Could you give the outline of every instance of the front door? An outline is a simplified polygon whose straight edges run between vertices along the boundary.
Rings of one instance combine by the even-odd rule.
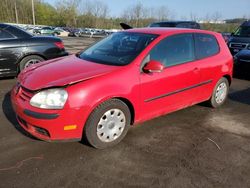
[[[199,92],[200,71],[196,62],[195,63],[194,48],[194,42],[192,34],[180,34],[171,36],[170,36],[162,40],[157,44],[153,48],[149,53],[142,64],[143,65],[151,60],[155,60],[162,63],[165,68],[162,72],[158,73],[146,73],[142,71],[140,76],[141,88],[141,106],[143,119],[147,119],[164,114],[168,112],[183,108],[192,104],[196,99]]]

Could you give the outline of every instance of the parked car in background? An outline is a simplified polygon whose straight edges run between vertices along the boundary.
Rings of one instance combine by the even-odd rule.
[[[236,76],[248,76],[246,77],[250,78],[250,46],[249,49],[244,49],[240,51],[236,54],[235,53],[234,60],[235,60],[234,69],[235,71],[234,72]]]
[[[109,35],[117,32],[121,30],[115,29],[108,29],[110,30],[106,29],[105,32],[106,35]]]
[[[96,37],[101,36],[105,36],[107,35],[105,31],[106,30],[91,28],[85,28],[84,30],[83,28],[80,36],[87,36],[91,37],[98,36]]]
[[[155,22],[150,24],[149,27],[170,27],[185,28],[199,29],[201,28],[199,24],[197,22],[191,21],[163,21],[161,22]]]
[[[72,28],[68,30],[70,31],[69,32],[68,36],[73,37],[79,37],[80,36],[82,31],[80,29],[76,28]]]
[[[226,43],[228,43],[228,41],[229,41],[231,37],[231,33],[228,33],[224,32],[222,33],[221,33]]]
[[[233,55],[237,54],[240,51],[244,49],[250,49],[250,21],[246,21],[238,28],[237,28],[235,32],[233,32],[228,42],[228,45],[230,50],[232,54]]]
[[[237,53],[234,57],[238,64],[245,64],[249,66],[250,66],[250,46],[249,49],[244,49]]]
[[[17,83],[11,93],[11,100],[16,113],[19,124],[27,131],[36,137],[47,141],[70,140],[80,140],[85,137],[91,145],[97,148],[104,148],[112,146],[118,143],[125,137],[130,125],[151,119],[207,100],[212,107],[219,107],[224,103],[227,97],[230,84],[232,80],[233,58],[221,34],[207,31],[187,29],[165,28],[142,28],[140,29],[131,29],[113,34],[93,45],[80,53],[56,60],[49,61],[28,68],[19,75]]]
[[[64,45],[61,39],[54,37],[38,36],[34,36],[18,27],[5,24],[0,24],[0,77],[7,76],[13,76],[17,75],[20,71],[29,66],[40,62],[46,60],[68,55],[64,48]]]
[[[70,32],[66,31],[62,28],[57,27],[57,28],[54,29],[54,36],[60,36],[65,37],[69,35],[69,33]]]
[[[55,30],[55,28],[47,26],[45,27],[43,27],[35,29],[33,31],[34,34],[47,35],[60,35],[60,31],[59,30]]]
[[[52,35],[59,34],[59,32],[54,31],[54,28],[50,27],[42,27],[40,31],[40,34],[43,35]]]
[[[35,27],[33,30],[33,34],[37,34],[35,35],[41,34],[41,27]]]
[[[36,28],[33,27],[27,26],[23,28],[24,30],[32,34],[34,33],[34,29]]]

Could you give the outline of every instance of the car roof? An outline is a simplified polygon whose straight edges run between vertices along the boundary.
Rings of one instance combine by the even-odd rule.
[[[3,29],[9,26],[10,26],[10,25],[2,23],[0,23],[0,28]]]
[[[210,31],[197,29],[181,28],[169,28],[159,27],[155,27],[149,28],[151,27],[148,27],[144,28],[139,28],[124,30],[127,32],[143,33],[148,34],[165,35],[177,34],[186,33],[198,33],[211,34],[213,35],[218,34],[218,33]]]
[[[22,38],[31,37],[32,35],[25,31],[20,27],[13,25],[2,23],[0,23],[0,29],[6,30],[11,33],[11,34],[17,36],[15,37]]]

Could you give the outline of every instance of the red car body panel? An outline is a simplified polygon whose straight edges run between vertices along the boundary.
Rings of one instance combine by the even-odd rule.
[[[143,28],[145,29],[133,29],[125,32],[134,32],[154,34],[160,35],[150,44],[129,64],[125,66],[112,66],[99,64],[82,60],[73,55],[63,58],[48,61],[39,65],[29,68],[20,74],[18,80],[21,86],[18,85],[13,88],[11,95],[12,103],[22,127],[36,137],[45,140],[51,141],[58,140],[81,139],[85,123],[90,114],[98,105],[107,100],[113,98],[118,98],[127,103],[131,110],[133,122],[130,124],[135,124],[171,112],[178,110],[209,99],[216,84],[221,77],[226,76],[230,81],[232,77],[233,59],[221,35],[213,32],[197,30],[183,29]],[[216,55],[204,59],[166,68],[160,73],[143,73],[140,66],[142,61],[154,46],[160,41],[168,36],[179,33],[206,33],[211,34],[216,37],[220,47],[220,52]],[[55,87],[64,87],[69,95],[68,99],[63,109],[59,110],[53,110],[41,109],[31,106],[29,102],[34,92]],[[56,114],[59,116],[54,119],[39,119],[31,116],[23,112],[26,110],[42,114]],[[49,136],[42,135],[35,129],[36,127],[43,128],[49,132]],[[65,125],[75,125],[78,127],[73,130],[64,130]],[[21,97],[23,92],[29,92],[24,96],[31,95],[24,99]]]
[[[113,70],[119,68],[116,66],[110,66],[99,64],[89,62],[84,60],[80,61],[75,55],[71,55],[62,59],[54,61],[50,61],[46,63],[28,68],[23,72],[26,74],[21,74],[19,78],[20,82],[21,82],[23,87],[28,88],[31,90],[38,90],[42,88],[47,88],[55,86],[60,86],[69,85],[77,82],[82,81],[108,73],[113,71]],[[40,82],[36,82],[37,79]],[[48,74],[48,69],[50,71]],[[36,70],[39,69],[39,71]]]

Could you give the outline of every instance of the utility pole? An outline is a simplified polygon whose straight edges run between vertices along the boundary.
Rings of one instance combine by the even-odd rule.
[[[15,0],[14,9],[15,7],[15,11],[16,23],[18,24],[19,23],[18,19],[18,15],[17,10],[16,2]]]
[[[32,1],[32,11],[33,21],[33,25],[35,25],[35,15],[34,4],[34,0],[30,0]]]

